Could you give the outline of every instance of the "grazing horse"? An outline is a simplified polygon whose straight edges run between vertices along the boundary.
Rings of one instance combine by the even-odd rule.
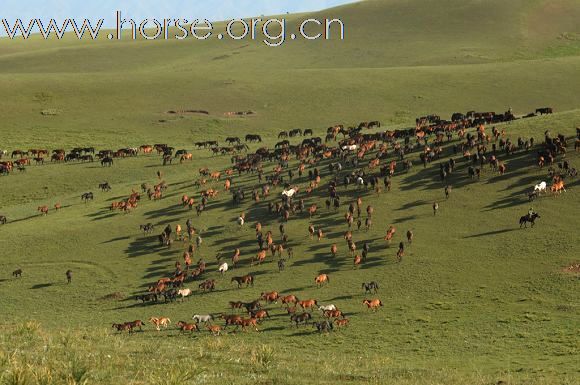
[[[157,331],[160,331],[160,326],[162,326],[165,328],[169,327],[168,326],[171,322],[169,318],[165,317],[159,317],[161,318],[155,317],[150,317],[149,322],[153,324],[156,328]]]
[[[47,215],[48,213],[48,206],[44,205],[43,206],[39,206],[37,209],[41,214],[42,215]]]
[[[367,308],[373,311],[373,312],[377,310],[379,307],[383,306],[383,304],[380,299],[374,299],[370,300],[368,299],[364,299],[362,303],[367,306]]]
[[[231,280],[231,282],[235,282],[238,284],[238,288],[241,288],[242,284],[245,284],[246,286],[247,287],[251,285],[252,287],[254,284],[254,277],[251,275],[244,275],[246,276],[237,277],[233,277]]]
[[[21,270],[20,268],[12,272],[12,276],[16,278],[18,278],[22,276],[22,268]]]
[[[0,224],[4,224],[3,225],[7,223],[7,217],[3,215],[0,215]]]
[[[329,276],[326,274],[318,274],[320,275],[316,276],[314,280],[317,287],[321,287],[323,284],[328,283],[329,283]]]
[[[534,227],[535,221],[538,218],[540,218],[540,215],[538,213],[534,213],[530,216],[531,215],[527,215],[520,217],[519,224],[520,222],[520,228],[521,228],[523,224],[524,228],[527,228],[527,222],[529,222],[531,223],[531,227]]]
[[[365,293],[371,293],[371,292],[375,293],[378,291],[379,287],[378,283],[374,282],[376,281],[372,281],[368,283],[362,283],[362,288],[366,289],[365,290]]]
[[[106,157],[101,160],[101,165],[104,166],[108,166],[108,167],[112,166],[114,161],[113,160],[111,157]]]

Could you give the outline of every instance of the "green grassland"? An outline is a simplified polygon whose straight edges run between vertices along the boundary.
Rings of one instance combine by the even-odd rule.
[[[278,239],[278,218],[268,213],[267,206],[282,191],[276,188],[268,200],[234,207],[223,190],[201,217],[178,204],[183,193],[199,198],[198,167],[231,168],[230,158],[195,149],[192,142],[261,133],[266,147],[275,145],[277,132],[297,127],[312,128],[320,137],[331,124],[353,125],[364,120],[381,120],[386,128],[411,127],[418,115],[473,110],[505,111],[510,105],[519,115],[550,105],[557,113],[502,125],[511,139],[534,137],[539,144],[546,130],[573,138],[580,121],[580,45],[577,40],[579,7],[576,1],[488,1],[370,0],[321,12],[314,17],[342,17],[347,29],[346,41],[289,42],[280,48],[269,48],[258,42],[143,42],[78,42],[70,37],[60,42],[0,40],[0,87],[4,97],[0,106],[0,149],[95,147],[99,149],[165,143],[192,151],[194,161],[163,167],[157,154],[119,160],[109,169],[96,163],[46,164],[0,178],[0,211],[10,222],[0,228],[0,306],[4,315],[0,337],[0,379],[9,384],[93,383],[176,384],[188,383],[285,384],[321,383],[394,384],[578,384],[580,311],[578,274],[562,272],[565,267],[578,262],[578,179],[567,180],[567,194],[540,197],[532,206],[542,215],[534,229],[519,230],[518,218],[529,210],[526,193],[548,175],[537,167],[534,152],[501,156],[509,171],[502,177],[486,168],[480,181],[468,179],[464,161],[448,179],[454,190],[446,201],[436,162],[423,169],[415,152],[411,156],[416,166],[408,173],[398,170],[389,193],[339,188],[346,203],[358,197],[375,208],[373,229],[353,232],[356,243],[371,242],[370,260],[355,270],[343,239],[345,203],[337,213],[323,208],[330,171],[322,161],[323,186],[305,200],[322,208],[314,218],[299,214],[286,225],[295,256],[279,274],[274,257],[259,267],[248,264],[257,249],[253,224],[258,221]],[[262,332],[232,332],[217,338],[204,333],[182,336],[174,327],[158,333],[148,324],[143,333],[116,336],[109,324],[160,315],[188,322],[193,314],[228,312],[228,300],[249,301],[270,290],[335,304],[350,317],[350,327],[321,336],[310,327],[293,328],[281,305],[267,305],[272,317],[261,325]],[[208,278],[218,279],[217,291],[170,304],[142,305],[132,299],[158,279],[170,275],[188,244],[176,241],[171,249],[159,248],[156,235],[167,224],[183,224],[190,217],[205,241],[194,257],[209,262]],[[112,201],[124,198],[143,183],[154,184],[161,169],[169,188],[162,201],[142,200],[135,211],[127,215],[107,210]],[[384,307],[374,314],[364,309],[361,282],[378,281]],[[214,256],[220,252],[228,257],[239,246],[243,265],[220,278]],[[416,234],[401,264],[395,261],[396,246],[409,228]],[[256,274],[256,286],[238,290],[229,278],[248,273]],[[233,186],[257,187],[255,175],[234,176]],[[61,202],[63,209],[41,218],[35,207]],[[308,238],[308,223],[322,228],[327,236],[320,242]],[[319,272],[329,273],[331,284],[318,290],[312,281]],[[151,221],[158,227],[154,235],[144,237],[138,226]],[[398,228],[390,247],[382,238],[389,224]],[[255,110],[256,115],[227,118],[225,111]],[[210,115],[166,113],[186,109],[207,109]],[[567,160],[578,168],[580,159],[569,145]],[[81,204],[80,193],[95,191],[95,201]],[[242,229],[234,221],[244,210],[248,224]],[[114,187],[108,194],[96,190],[104,180]],[[9,276],[19,266],[25,272],[20,280]],[[73,283],[67,286],[64,271],[73,269]],[[336,259],[328,251],[334,242],[340,247]],[[430,205],[439,201],[440,211],[435,218]],[[289,15],[293,23],[306,15]],[[453,155],[446,145],[443,160]],[[264,169],[270,173],[275,164],[266,163]],[[306,176],[295,183],[306,187]],[[197,280],[185,285],[197,290]],[[224,190],[221,182],[208,185]]]

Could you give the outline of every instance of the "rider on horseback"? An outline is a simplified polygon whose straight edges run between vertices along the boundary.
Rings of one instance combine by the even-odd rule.
[[[531,206],[528,212],[528,218],[530,218],[531,219],[534,213],[533,209]]]

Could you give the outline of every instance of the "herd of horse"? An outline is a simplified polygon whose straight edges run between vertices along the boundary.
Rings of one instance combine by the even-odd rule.
[[[278,272],[282,273],[293,254],[290,238],[284,227],[286,223],[296,218],[313,218],[319,214],[318,198],[323,197],[326,209],[336,212],[345,206],[343,238],[355,269],[365,264],[370,250],[369,241],[354,239],[353,228],[370,230],[375,209],[371,205],[363,206],[362,196],[370,192],[381,193],[390,191],[395,175],[409,172],[414,162],[419,161],[425,168],[436,162],[446,197],[450,195],[449,177],[463,168],[469,178],[480,178],[486,167],[501,176],[509,171],[507,162],[513,154],[520,152],[537,161],[540,168],[547,166],[553,183],[541,182],[533,188],[533,199],[550,190],[554,195],[565,191],[565,179],[576,177],[576,170],[565,158],[568,143],[563,135],[552,136],[547,130],[542,143],[534,142],[534,138],[509,138],[505,130],[494,127],[488,133],[487,126],[515,119],[510,111],[499,115],[491,112],[479,113],[471,111],[467,113],[454,113],[450,121],[433,114],[417,118],[415,128],[374,132],[364,131],[381,127],[380,121],[368,121],[349,127],[338,125],[328,127],[325,138],[317,137],[312,129],[281,131],[277,137],[284,140],[271,147],[262,145],[262,136],[255,134],[245,135],[245,142],[261,146],[254,152],[238,137],[226,137],[227,147],[220,147],[217,140],[194,143],[196,147],[208,149],[217,155],[231,155],[231,168],[213,171],[208,167],[201,167],[195,186],[200,188],[194,195],[183,195],[178,204],[196,210],[198,217],[211,210],[213,200],[218,199],[218,189],[206,187],[207,182],[223,184],[223,192],[231,194],[233,208],[251,198],[250,205],[259,205],[268,200],[268,220],[278,220],[280,240],[276,242],[273,230],[264,230],[259,217],[255,222],[256,252],[247,262],[251,266],[260,265],[268,259],[277,257]],[[195,314],[191,322],[179,321],[175,326],[183,332],[200,331],[202,323],[210,334],[220,335],[229,327],[258,330],[258,326],[268,318],[273,310],[263,307],[280,302],[292,325],[313,324],[317,331],[326,332],[349,325],[349,318],[333,304],[320,305],[317,299],[300,300],[294,295],[269,290],[250,302],[229,301],[231,312],[238,310],[245,314]],[[171,276],[158,279],[146,292],[134,298],[146,305],[184,300],[196,294],[195,290],[185,287],[189,282],[200,280],[197,293],[214,292],[231,270],[242,263],[240,250],[236,248],[226,262],[221,254],[216,255],[218,278],[207,277],[212,273],[201,258],[195,265],[192,259],[203,240],[189,218],[184,227],[167,225],[158,238],[160,247],[171,248],[175,241],[187,242],[187,249],[183,254],[183,264],[179,259]],[[93,148],[76,148],[67,153],[63,150],[52,150],[60,162],[81,161],[93,154],[105,165],[112,166],[115,158],[158,152],[165,166],[178,157],[181,162],[192,159],[191,153],[185,149],[177,150],[166,143],[98,152]],[[14,150],[10,157],[20,159],[1,162],[5,169],[32,155],[38,159],[49,155],[49,150]],[[127,199],[111,204],[111,210],[119,209],[127,213],[136,208],[141,194],[133,190]],[[151,187],[143,183],[141,192],[153,200],[163,199],[163,191],[170,187],[163,181]],[[239,289],[255,286],[255,275],[248,274],[228,278]],[[141,320],[112,324],[115,330],[131,332],[145,325]],[[414,234],[408,229],[405,242],[401,240],[396,255],[397,261],[402,262],[406,247],[412,245]],[[379,298],[366,298],[361,303],[374,313],[384,305]],[[148,319],[157,331],[171,324],[169,317],[152,317]],[[317,228],[311,223],[307,228],[311,239],[322,240],[326,235],[321,227]],[[320,288],[330,283],[330,274],[322,272],[314,278],[314,287]],[[530,222],[533,227],[540,214],[533,213],[520,218],[520,228]],[[376,293],[379,287],[377,282],[364,282],[362,287],[366,293]],[[387,228],[384,240],[389,244],[395,239],[396,229],[392,225]],[[356,199],[349,202],[340,189],[356,188]],[[153,223],[140,226],[146,237],[156,229]],[[246,226],[246,213],[242,212],[235,220],[239,227]],[[256,181],[246,186],[235,179],[243,175]],[[339,247],[334,243],[330,248],[330,255],[336,259]],[[113,188],[105,181],[98,187],[105,193]],[[87,192],[80,197],[85,202],[93,199],[93,192]],[[37,208],[42,215],[48,214],[48,204]],[[553,112],[550,107],[536,110],[540,114]],[[287,138],[305,137],[294,145]],[[319,321],[315,320],[315,308],[320,311]],[[433,211],[436,216],[439,204],[434,202]],[[271,199],[274,189],[283,190]],[[0,216],[0,223],[6,223],[6,216]],[[577,130],[576,144],[580,139],[580,130]],[[57,211],[62,206],[58,203],[54,207]],[[161,180],[162,171],[156,174]]]

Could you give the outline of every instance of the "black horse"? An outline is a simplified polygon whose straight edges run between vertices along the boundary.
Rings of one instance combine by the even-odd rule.
[[[81,200],[85,202],[85,203],[89,201],[94,199],[94,196],[92,192],[88,192],[81,195]]]
[[[368,283],[363,283],[361,287],[365,289],[365,293],[369,292],[368,293],[372,292],[376,293],[379,288],[379,284],[374,281],[372,281]]]
[[[324,321],[318,322],[317,321],[314,325],[317,330],[319,333],[326,332],[331,332],[333,329],[333,324],[331,321],[327,320]]]
[[[531,227],[533,227],[537,218],[540,218],[540,215],[537,213],[533,213],[531,216],[529,215],[522,216],[519,221],[520,225],[520,229],[521,228],[523,224],[524,228],[527,228],[527,222],[529,222],[531,223]]]

